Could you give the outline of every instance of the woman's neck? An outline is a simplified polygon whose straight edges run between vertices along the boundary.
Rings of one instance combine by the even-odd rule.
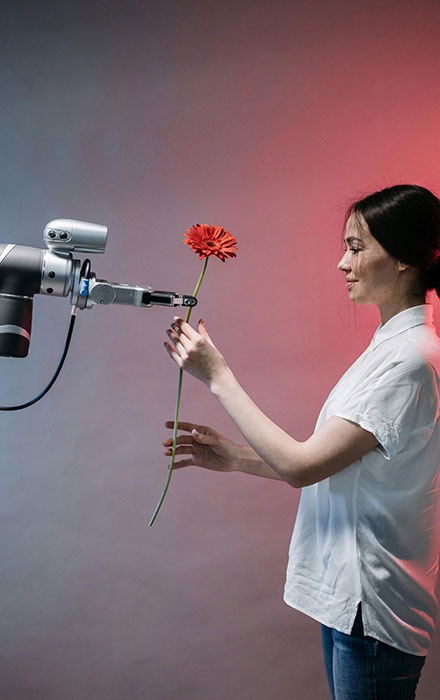
[[[414,298],[405,300],[401,300],[398,302],[392,302],[386,305],[378,306],[381,318],[382,326],[394,316],[402,311],[415,306],[421,305],[426,303],[425,298],[421,297]]]

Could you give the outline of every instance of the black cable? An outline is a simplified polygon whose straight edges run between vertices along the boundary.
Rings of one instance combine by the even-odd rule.
[[[0,406],[0,410],[5,411],[11,411],[23,409],[32,405],[41,399],[50,389],[53,385],[59,374],[64,363],[69,347],[74,325],[76,319],[76,315],[72,315],[65,346],[62,357],[55,373],[50,382],[44,390],[35,398],[23,404],[14,406],[10,406],[6,407]]]
[[[69,348],[78,309],[78,307],[73,307],[72,314],[64,349],[61,359],[55,373],[46,388],[35,398],[23,404],[14,406],[8,406],[6,407],[0,406],[0,410],[7,411],[11,411],[23,409],[32,405],[38,401],[50,390],[57,378],[63,366]],[[82,266],[80,274],[80,282],[83,278],[88,280],[90,271],[90,260],[86,259]]]

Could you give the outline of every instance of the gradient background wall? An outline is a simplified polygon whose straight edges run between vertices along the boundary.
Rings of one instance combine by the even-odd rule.
[[[349,200],[392,183],[415,182],[440,193],[440,43],[440,5],[436,2],[222,1],[3,1],[0,5],[0,241],[42,247],[42,227],[53,217],[70,217],[108,224],[110,232],[106,255],[93,257],[92,270],[106,279],[192,293],[202,263],[181,241],[186,228],[196,223],[221,224],[239,239],[238,257],[226,263],[211,260],[193,321],[204,315],[207,328],[245,389],[268,416],[300,441],[312,434],[319,409],[335,382],[368,343],[380,320],[376,308],[351,305],[337,263],[341,253],[341,224]],[[168,459],[163,456],[164,421],[173,418],[178,372],[162,345],[173,310],[106,307],[79,313],[67,363],[53,389],[38,405],[20,412],[1,413],[1,652],[0,695],[3,700],[208,700],[318,699],[327,697],[317,623],[285,605],[282,600],[287,552],[300,493],[279,482],[187,469],[174,474],[166,502],[153,528],[147,526],[165,481]],[[51,377],[63,349],[70,316],[70,299],[35,297],[31,351],[27,360],[0,359],[0,404],[19,403],[37,395]],[[238,431],[205,387],[188,375],[184,378],[181,418],[208,424],[243,443]],[[419,700],[433,698],[440,681],[438,634],[420,682]],[[435,319],[440,329],[439,302],[433,299]]]

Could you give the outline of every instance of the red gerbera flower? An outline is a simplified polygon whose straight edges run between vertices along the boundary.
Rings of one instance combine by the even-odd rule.
[[[187,238],[182,241],[190,246],[202,259],[215,255],[224,261],[228,258],[237,256],[233,249],[237,247],[237,241],[230,233],[219,226],[197,224],[190,229],[184,234]]]

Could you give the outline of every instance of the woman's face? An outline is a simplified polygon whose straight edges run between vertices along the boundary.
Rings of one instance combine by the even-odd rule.
[[[370,233],[364,218],[360,214],[361,227],[352,214],[347,222],[344,241],[347,249],[338,264],[338,269],[345,273],[349,296],[352,301],[362,304],[375,304],[380,306],[387,303],[398,292],[399,276],[398,261],[388,253]]]

